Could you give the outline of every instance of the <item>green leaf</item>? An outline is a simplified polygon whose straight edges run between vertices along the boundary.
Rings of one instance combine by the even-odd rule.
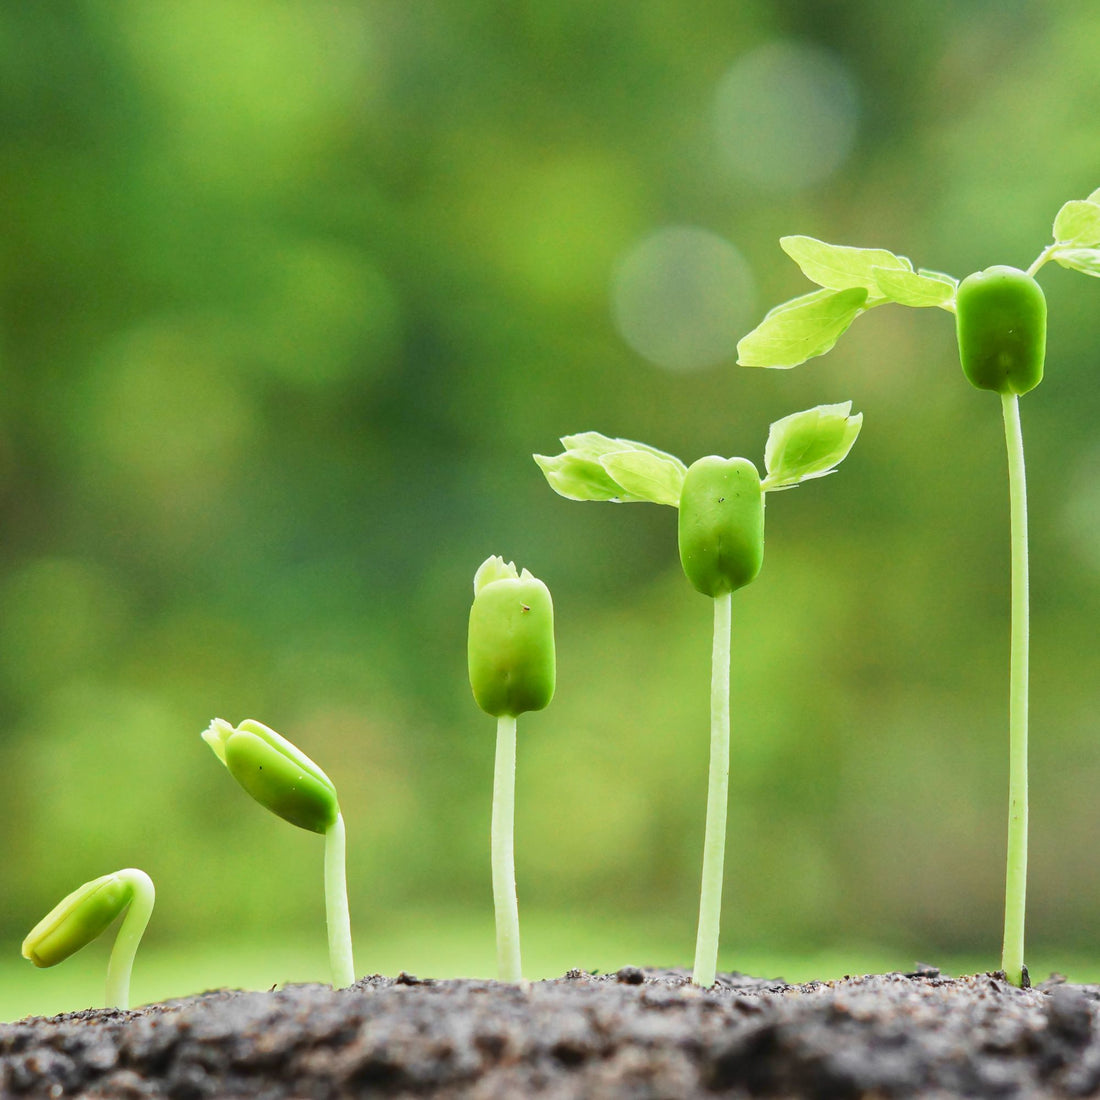
[[[1100,205],[1100,188],[1096,188],[1087,198],[1086,201],[1092,202]]]
[[[609,453],[600,460],[601,464],[615,482],[633,499],[678,507],[686,471],[681,461],[639,450]]]
[[[788,368],[796,366],[831,349],[867,303],[867,290],[857,287],[839,291],[815,291],[774,308],[755,329],[737,344],[738,364],[745,366]]]
[[[1064,204],[1056,216],[1053,227],[1054,240],[1060,244],[1067,244],[1083,248],[1092,248],[1100,245],[1100,205],[1094,200],[1074,200]]]
[[[678,466],[686,473],[686,467],[682,461],[675,456],[643,443],[627,439],[607,437],[597,432],[586,432],[560,438],[567,451],[574,451],[591,458],[598,459],[604,455],[626,451],[637,451],[647,453],[672,462]]]
[[[836,292],[823,288],[807,293],[790,300],[780,303],[770,309],[765,316],[766,319],[795,308],[801,308],[811,302],[831,299]]]
[[[762,483],[765,492],[793,487],[803,481],[828,475],[847,456],[861,428],[862,414],[850,415],[851,405],[849,401],[839,404],[823,405],[788,416],[771,424],[765,451],[766,476]]]
[[[949,274],[930,269],[918,268],[917,273],[922,276],[949,284],[953,289],[957,289],[959,283],[958,279]]]
[[[501,555],[493,555],[486,559],[476,571],[473,584],[475,597],[482,588],[491,583],[501,580],[519,580],[519,573],[513,561],[505,562]]]
[[[557,456],[532,455],[553,490],[567,499],[582,501],[611,501],[620,499],[621,490],[596,458],[584,457],[578,452],[567,451]]]
[[[882,249],[868,249],[828,244],[807,236],[788,236],[780,239],[781,248],[796,262],[807,277],[820,286],[834,291],[863,287],[871,298],[884,296],[874,273],[874,268],[880,268],[912,272],[912,265],[909,260]]]
[[[920,307],[943,306],[954,297],[955,288],[952,284],[940,279],[909,271],[899,271],[895,269],[875,267],[873,273],[882,292],[892,301],[905,306]]]
[[[1078,249],[1059,250],[1054,253],[1053,257],[1057,263],[1066,268],[1078,271],[1094,277],[1100,277],[1100,248],[1082,248]]]
[[[596,431],[562,437],[561,441],[566,450],[558,456],[533,455],[552,488],[566,499],[633,502],[678,503],[679,489],[687,468],[677,457],[636,441],[608,437]],[[620,482],[606,461],[609,456],[616,456],[616,464],[622,468],[626,482]],[[675,502],[666,499],[674,487],[676,495]]]

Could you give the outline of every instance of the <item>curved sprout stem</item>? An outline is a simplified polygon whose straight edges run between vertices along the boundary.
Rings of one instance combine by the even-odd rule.
[[[491,835],[492,880],[496,923],[498,975],[501,981],[518,982],[522,980],[518,908],[514,863],[514,801],[516,758],[516,717],[500,715],[497,722],[497,731]]]
[[[356,976],[354,963],[346,882],[345,827],[342,814],[338,813],[335,821],[325,833],[325,853],[324,870],[327,926],[333,988],[346,988],[355,982]]]
[[[730,746],[730,663],[732,592],[714,597],[714,631],[712,655],[711,714],[711,738],[708,793],[700,905],[696,950],[692,981],[697,985],[708,987],[714,983],[717,970],[727,811]]]
[[[1017,395],[1002,395],[1008,462],[1010,498],[1011,579],[1010,735],[1009,804],[1004,934],[1002,964],[1009,981],[1018,986],[1023,982],[1024,939],[1028,830],[1028,684],[1029,644],[1028,545],[1025,464]]]
[[[105,1003],[107,1007],[129,1009],[132,966],[137,950],[150,918],[155,902],[155,889],[152,881],[146,873],[136,868],[129,868],[117,873],[126,882],[131,892],[131,897],[110,955],[107,972]]]

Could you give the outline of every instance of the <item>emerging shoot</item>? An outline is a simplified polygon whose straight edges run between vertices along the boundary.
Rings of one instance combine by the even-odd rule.
[[[498,974],[501,981],[518,982],[522,980],[520,942],[514,860],[514,804],[517,718],[520,713],[545,708],[552,698],[555,685],[555,650],[552,600],[547,586],[525,569],[520,574],[514,564],[494,555],[481,564],[474,577],[474,599],[469,616],[468,661],[470,682],[476,703],[497,721],[491,840],[492,876],[497,939]]]
[[[891,302],[911,307],[936,307],[955,314],[957,342],[963,373],[973,386],[1000,394],[1008,458],[1011,559],[1011,594],[1009,815],[1002,969],[1012,983],[1025,984],[1024,948],[1028,815],[1027,777],[1029,621],[1026,479],[1018,397],[1034,389],[1043,378],[1046,341],[1046,301],[1034,275],[1049,261],[1093,277],[1100,277],[1100,192],[1099,188],[1085,199],[1065,202],[1054,219],[1052,244],[1047,245],[1026,270],[997,265],[959,280],[939,272],[915,268],[907,258],[884,250],[832,245],[804,236],[783,237],[779,244],[819,289],[773,308],[738,345],[738,363],[745,366],[789,368],[829,351],[857,316],[874,307]]]
[[[39,967],[50,967],[64,960],[94,940],[107,929],[119,914],[125,911],[108,964],[105,1002],[107,1007],[129,1009],[131,976],[134,959],[154,906],[155,889],[147,873],[135,868],[127,868],[87,882],[62,900],[36,925],[23,941],[22,955]]]
[[[684,575],[699,592],[714,599],[714,627],[712,653],[710,762],[700,903],[693,981],[702,987],[714,984],[717,970],[729,776],[732,593],[753,581],[762,567],[764,542],[764,493],[789,488],[832,472],[847,455],[860,431],[862,415],[850,415],[851,403],[815,407],[772,423],[765,451],[765,478],[748,458],[707,456],[687,467],[680,459],[644,444],[588,432],[562,438],[563,454],[534,457],[554,491],[573,500],[646,501],[678,507],[678,541]]]
[[[326,774],[293,744],[258,721],[247,720],[235,727],[216,717],[202,736],[232,775],[253,798],[277,816],[301,828],[325,835],[324,875],[327,925],[333,988],[345,988],[355,983],[355,975],[346,884],[345,829],[334,786]]]

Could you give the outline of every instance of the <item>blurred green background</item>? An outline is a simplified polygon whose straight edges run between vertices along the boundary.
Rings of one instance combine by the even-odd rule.
[[[516,868],[530,975],[635,963],[691,964],[706,784],[710,607],[680,575],[671,508],[572,504],[553,495],[529,456],[582,429],[637,438],[681,455],[761,455],[769,421],[817,403],[851,399],[866,418],[862,437],[838,476],[771,498],[765,571],[734,603],[733,754],[722,966],[807,976],[956,959],[998,965],[1007,779],[1007,492],[999,403],[962,381],[948,315],[888,306],[859,321],[831,355],[788,373],[735,368],[734,344],[772,304],[810,288],[776,243],[787,232],[891,249],[958,276],[996,262],[1024,266],[1044,247],[1059,204],[1100,186],[1100,20],[1094,2],[631,2],[76,0],[0,7],[0,944],[0,1018],[81,1007],[99,998],[107,944],[41,974],[18,957],[21,937],[63,894],[106,870],[138,864],[155,878],[160,899],[135,970],[135,1002],[221,985],[326,979],[319,841],[250,804],[198,737],[212,716],[261,719],[295,741],[334,777],[348,821],[351,900],[359,972],[493,973],[488,834],[494,725],[471,701],[463,651],[473,572],[489,553],[516,559],[551,585],[558,615],[559,691],[551,708],[520,720]],[[1022,404],[1030,473],[1033,605],[1030,962],[1083,977],[1100,962],[1100,654],[1096,645],[1100,592],[1100,282],[1050,266],[1041,275],[1051,309],[1047,381]]]

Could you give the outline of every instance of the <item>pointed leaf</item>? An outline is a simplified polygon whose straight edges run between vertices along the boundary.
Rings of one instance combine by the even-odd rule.
[[[1059,250],[1053,253],[1053,258],[1062,266],[1095,277],[1100,277],[1100,248],[1082,248],[1076,249]]]
[[[1100,205],[1090,200],[1074,200],[1064,204],[1056,216],[1053,227],[1054,241],[1084,248],[1092,248],[1100,245]]]
[[[861,287],[835,292],[812,292],[771,311],[759,325],[737,344],[738,364],[745,366],[787,368],[796,366],[831,349],[867,303],[867,291]]]
[[[644,451],[623,451],[606,455],[600,460],[601,464],[615,482],[634,499],[678,507],[686,471],[682,463]]]
[[[765,450],[765,463],[767,475],[762,483],[766,492],[792,487],[803,481],[824,476],[832,471],[848,454],[861,428],[862,414],[850,415],[851,401],[838,404],[818,406],[786,417],[772,424]]]
[[[872,269],[880,289],[892,301],[905,306],[920,307],[943,306],[954,297],[954,288],[950,282],[909,271],[899,271],[895,269],[876,267]]]
[[[686,467],[677,457],[636,441],[608,437],[597,432],[586,432],[561,438],[566,450],[558,456],[533,456],[553,489],[567,499],[627,502],[650,501],[658,503],[671,503],[666,499],[673,490],[677,501]],[[618,481],[613,467],[622,469],[626,482]],[[608,464],[605,459],[616,455],[616,463]]]
[[[1088,196],[1086,201],[1092,202],[1100,205],[1100,188],[1097,188]]]
[[[957,289],[959,283],[958,279],[949,274],[930,269],[918,268],[917,273],[923,277],[940,281],[949,284],[953,289]]]
[[[596,458],[584,457],[578,452],[568,451],[554,456],[533,455],[534,460],[539,466],[553,490],[567,499],[582,501],[592,500],[611,501],[620,499],[622,490],[612,479]]]
[[[807,236],[789,236],[780,239],[780,245],[799,266],[805,275],[820,286],[834,290],[842,290],[861,287],[867,290],[870,297],[884,296],[873,271],[875,267],[912,272],[912,264],[905,258],[882,249],[869,249],[829,244]]]
[[[791,309],[800,309],[812,302],[822,301],[833,298],[835,292],[825,288],[820,288],[789,300],[778,304],[770,309],[765,315],[766,320]]]
[[[598,460],[603,455],[625,451],[640,451],[671,461],[686,472],[686,467],[682,461],[675,456],[643,443],[626,439],[608,437],[592,431],[569,436],[562,437],[561,442],[567,451],[574,451]]]

